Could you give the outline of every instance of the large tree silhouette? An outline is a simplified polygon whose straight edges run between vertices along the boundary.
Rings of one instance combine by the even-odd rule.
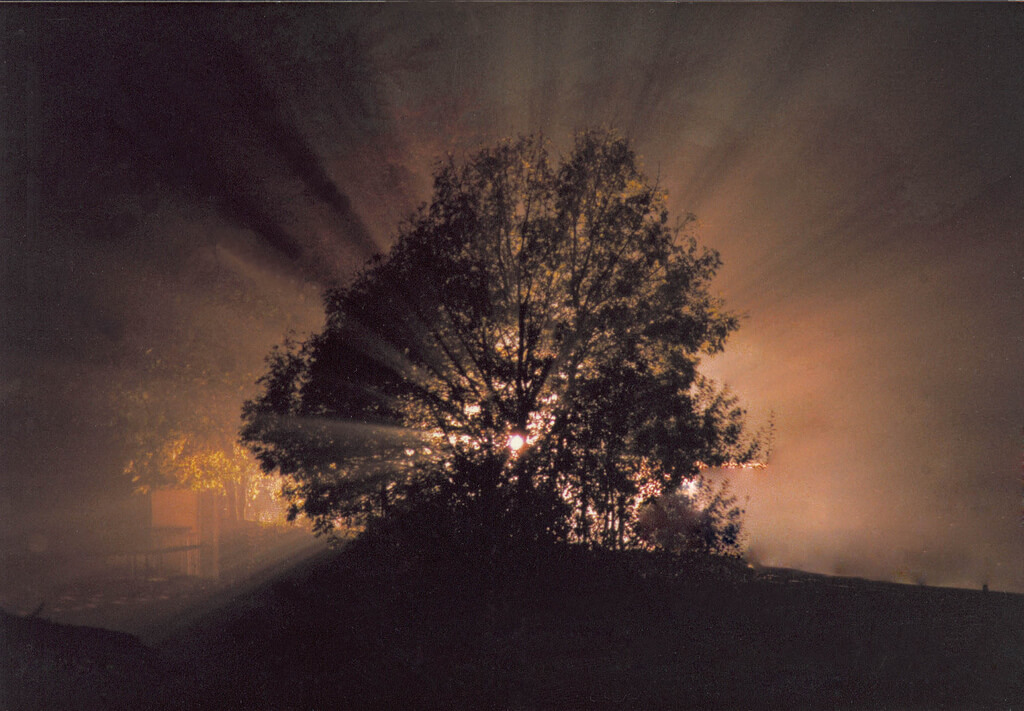
[[[302,343],[288,343],[270,355],[261,395],[244,406],[242,437],[266,469],[284,476],[295,514],[306,513],[323,532],[345,517],[386,515],[397,506],[428,499],[456,513],[510,533],[623,544],[638,504],[695,476],[701,467],[752,458],[758,445],[744,433],[744,413],[733,398],[698,373],[701,356],[718,352],[739,322],[708,289],[720,262],[717,252],[700,246],[690,233],[692,215],[670,223],[663,192],[643,176],[627,140],[606,132],[579,133],[571,151],[555,166],[543,141],[533,137],[505,141],[458,164],[451,159],[436,171],[433,199],[400,228],[394,248],[373,260],[349,286],[327,292],[325,330]]]

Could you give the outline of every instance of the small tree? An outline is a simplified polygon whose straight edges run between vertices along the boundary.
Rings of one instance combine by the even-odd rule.
[[[158,438],[151,434],[138,438],[138,447],[133,458],[126,463],[124,471],[131,479],[136,492],[144,493],[156,488],[171,488],[214,492],[225,497],[229,520],[239,521],[244,518],[247,503],[253,500],[261,490],[260,483],[263,475],[250,453],[239,444],[223,446],[207,443],[194,433],[175,431]]]
[[[530,137],[506,141],[459,164],[451,159],[436,171],[433,200],[402,226],[392,251],[374,259],[350,286],[326,292],[326,328],[303,343],[288,343],[270,355],[261,395],[244,406],[242,436],[266,470],[284,476],[294,515],[308,514],[319,531],[328,531],[342,517],[383,515],[408,499],[428,495],[452,511],[485,512],[509,532],[620,545],[627,540],[637,505],[647,496],[674,489],[704,466],[749,459],[757,453],[757,443],[744,437],[743,412],[734,399],[697,373],[701,356],[718,352],[739,322],[708,289],[720,262],[717,252],[701,247],[690,233],[692,217],[670,224],[663,192],[643,176],[627,141],[608,132],[585,132],[559,165],[552,164],[543,141]]]
[[[728,482],[717,485],[703,476],[699,476],[687,482],[676,491],[664,494],[644,503],[639,507],[635,523],[635,531],[640,545],[678,552],[696,552],[735,557],[743,552],[742,516],[744,512],[737,504],[737,499],[729,491]]]
[[[267,499],[267,479],[251,452],[237,441],[237,433],[219,400],[230,400],[206,372],[190,378],[188,364],[174,372],[174,378],[160,378],[159,359],[154,359],[143,381],[146,386],[111,388],[112,407],[117,413],[111,424],[121,435],[124,460],[123,470],[135,493],[146,493],[154,489],[167,488],[214,492],[224,497],[225,509],[229,520],[242,520],[257,498]],[[194,393],[206,391],[205,407],[195,407]]]

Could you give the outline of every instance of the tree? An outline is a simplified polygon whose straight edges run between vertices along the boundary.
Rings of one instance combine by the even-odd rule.
[[[544,141],[526,136],[477,153],[460,166],[451,158],[436,170],[433,199],[401,227],[393,249],[371,261],[350,285],[326,291],[326,328],[302,343],[288,342],[270,355],[261,394],[244,406],[242,437],[266,470],[284,476],[294,515],[306,513],[323,532],[342,518],[386,515],[395,508],[432,497],[450,511],[473,513],[510,533],[623,545],[639,504],[694,477],[700,468],[755,457],[757,441],[745,436],[744,413],[734,398],[697,373],[701,357],[718,352],[739,322],[709,290],[720,261],[717,252],[700,246],[691,234],[692,216],[670,225],[663,192],[643,176],[628,141],[608,132],[583,132],[561,164],[553,165]]]
[[[212,492],[222,496],[228,521],[241,521],[258,497],[265,499],[271,488],[251,452],[237,442],[237,420],[227,415],[230,410],[238,411],[239,395],[238,374],[216,371],[190,359],[170,359],[147,349],[139,360],[135,382],[123,382],[108,391],[109,407],[115,414],[110,424],[120,434],[124,460],[123,470],[135,493],[146,493],[154,489],[170,488]],[[197,405],[196,396],[202,394],[202,403]]]
[[[228,520],[241,521],[245,515],[246,503],[253,500],[263,491],[261,471],[252,458],[251,454],[238,443],[222,446],[205,441],[197,433],[177,430],[167,433],[142,433],[136,439],[135,455],[125,464],[124,473],[131,478],[136,492],[145,493],[155,488],[171,488],[213,492],[224,496]]]
[[[724,556],[738,556],[743,549],[741,526],[742,509],[738,508],[736,497],[730,494],[727,481],[717,486],[701,474],[676,491],[663,494],[639,507],[635,524],[637,539],[643,545],[678,552],[692,551]]]

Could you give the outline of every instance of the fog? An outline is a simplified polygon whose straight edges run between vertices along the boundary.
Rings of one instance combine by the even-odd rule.
[[[746,504],[751,558],[764,564],[894,580],[1024,591],[1021,462],[1024,415],[1024,220],[1024,87],[1024,13],[1013,5],[629,4],[545,5],[6,5],[0,9],[3,38],[2,345],[0,349],[0,509],[9,546],[21,546],[39,531],[107,529],[132,488],[124,476],[125,435],[146,425],[125,415],[124,394],[144,392],[168,414],[200,408],[230,432],[271,348],[289,332],[308,333],[321,324],[320,289],[350,277],[373,252],[386,249],[399,222],[428,197],[434,163],[516,133],[543,132],[557,152],[578,128],[607,125],[632,138],[648,172],[667,190],[673,215],[696,214],[701,241],[720,250],[725,264],[716,285],[730,307],[744,315],[742,327],[706,370],[742,397],[756,425],[774,415],[776,433],[768,469],[729,473]]]

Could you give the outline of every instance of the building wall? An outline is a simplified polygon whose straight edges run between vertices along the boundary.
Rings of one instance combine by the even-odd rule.
[[[150,546],[152,563],[159,573],[167,575],[185,575],[215,578],[219,576],[219,550],[222,503],[214,492],[199,492],[187,490],[162,489],[153,491],[150,496],[151,511]]]

